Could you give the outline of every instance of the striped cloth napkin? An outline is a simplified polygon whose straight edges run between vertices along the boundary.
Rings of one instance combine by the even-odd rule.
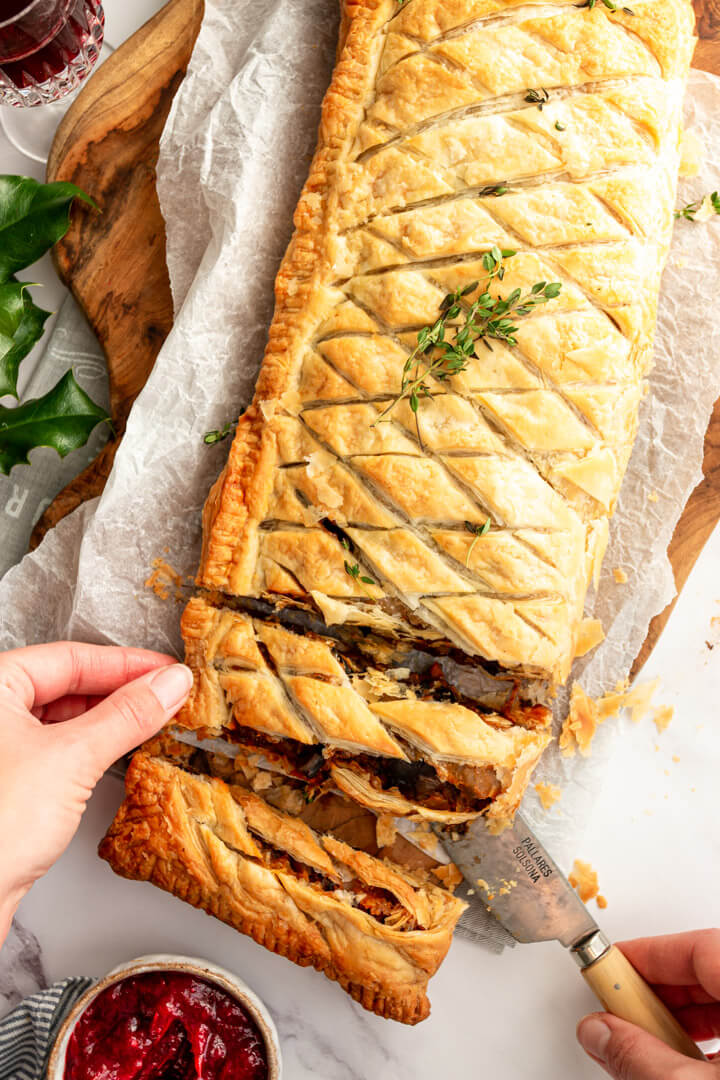
[[[64,1017],[75,1002],[95,980],[85,977],[70,977],[25,999],[13,1011],[0,1021],[0,1080],[40,1080],[44,1077],[49,1054]]]

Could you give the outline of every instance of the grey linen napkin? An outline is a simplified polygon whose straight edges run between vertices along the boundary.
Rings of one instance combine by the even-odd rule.
[[[75,1002],[95,980],[87,977],[70,977],[25,999],[13,1011],[0,1021],[0,1080],[40,1080],[45,1074],[48,1057],[64,1017]]]
[[[33,525],[56,495],[93,460],[109,436],[108,424],[100,424],[94,429],[86,446],[62,458],[51,448],[39,448],[31,453],[31,466],[14,466],[9,477],[0,474],[0,578],[25,555]],[[68,295],[63,303],[52,331],[47,337],[45,347],[23,390],[23,399],[38,397],[50,389],[71,366],[79,383],[95,402],[107,408],[109,399],[108,380],[105,357],[93,332],[72,296]]]

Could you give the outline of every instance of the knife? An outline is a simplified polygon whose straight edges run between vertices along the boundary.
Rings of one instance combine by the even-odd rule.
[[[607,1011],[642,1028],[679,1052],[696,1059],[706,1060],[702,1052],[618,948],[609,941],[569,883],[519,812],[513,825],[497,835],[490,834],[483,819],[477,817],[464,831],[435,825],[435,831],[447,852],[481,900],[516,941],[523,943],[556,940],[570,951],[588,985]]]

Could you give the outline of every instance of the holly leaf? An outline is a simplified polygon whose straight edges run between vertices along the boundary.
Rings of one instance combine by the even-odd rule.
[[[57,182],[43,184],[32,178],[12,175],[0,175],[0,283],[6,282],[19,270],[32,264],[46,252],[68,230],[70,208],[74,199],[78,197],[96,209],[96,203],[77,186],[68,182]]]
[[[63,457],[73,450],[82,447],[97,424],[109,418],[105,410],[95,404],[76,382],[73,372],[69,370],[50,391],[41,397],[29,400],[14,408],[0,407],[0,471],[7,476],[14,465],[29,464],[27,453],[38,446],[52,447]]]
[[[0,397],[6,394],[17,396],[17,377],[20,363],[43,333],[44,324],[50,314],[37,306],[25,292],[29,283],[13,281],[0,285]]]

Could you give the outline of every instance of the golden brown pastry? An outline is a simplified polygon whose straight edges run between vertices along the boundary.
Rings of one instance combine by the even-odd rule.
[[[368,0],[347,5],[345,43],[324,105],[319,147],[296,216],[296,231],[276,281],[277,305],[254,402],[240,421],[228,464],[207,503],[200,584],[238,595],[312,600],[330,621],[350,608],[400,607],[458,648],[506,667],[564,681],[573,657],[587,582],[603,553],[608,525],[631,448],[650,361],[659,281],[672,227],[683,87],[693,46],[691,6],[684,0],[646,0],[627,9],[569,4],[530,6],[496,0]],[[490,290],[505,295],[538,282],[560,282],[561,293],[517,322],[517,345],[482,346],[459,375],[434,384],[415,412],[402,399],[381,424],[377,417],[400,392],[403,368],[420,328],[434,324],[446,293],[484,279],[482,256],[493,245],[516,252]],[[491,519],[491,530],[477,539],[467,529]]]
[[[383,1016],[411,1024],[423,1019],[429,1012],[426,983],[444,958],[464,903],[441,888],[397,866],[358,851],[330,835],[320,836],[300,820],[272,807],[252,792],[214,777],[194,774],[171,760],[140,751],[134,757],[126,777],[126,798],[100,848],[100,855],[122,876],[149,881],[236,927],[261,944],[303,966],[311,965],[336,981],[363,1006]]]
[[[233,742],[290,777],[285,795],[341,792],[378,813],[459,822],[482,813],[498,826],[514,813],[548,737],[548,715],[529,685],[563,683],[577,652],[587,582],[597,578],[650,367],[659,283],[672,229],[683,90],[694,42],[689,0],[632,0],[632,7],[559,0],[549,5],[500,0],[344,0],[338,61],[323,106],[318,148],[295,215],[295,232],[277,277],[275,313],[253,402],[238,423],[228,462],[205,503],[199,586],[205,593],[187,606],[182,627],[196,686],[179,724]],[[326,971],[369,1008],[411,1023],[426,1014],[425,983],[444,955],[459,908],[449,895],[295,823],[262,799],[157,755],[139,754],[130,770],[127,798],[101,849],[117,871],[156,882],[296,960]],[[447,344],[461,347],[464,321],[507,301],[515,329],[478,342],[453,369],[429,368],[442,352],[412,353],[440,319]],[[462,697],[446,684],[441,658],[476,664],[511,691],[497,704]],[[413,649],[425,650],[439,662],[420,673],[397,668]],[[255,789],[279,795],[271,775],[259,769],[251,778]],[[404,380],[407,364],[425,382],[413,398]],[[302,615],[320,620],[320,634],[302,628]]]

